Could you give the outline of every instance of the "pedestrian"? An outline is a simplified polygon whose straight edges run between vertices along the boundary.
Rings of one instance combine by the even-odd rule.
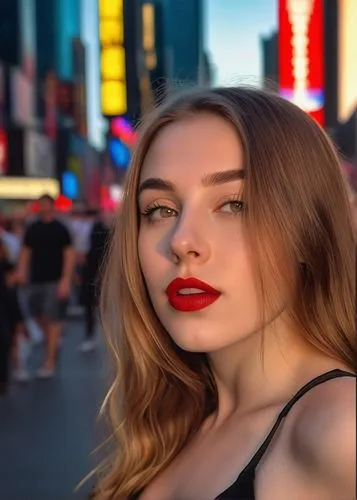
[[[19,382],[25,382],[29,380],[30,376],[27,367],[27,362],[30,352],[30,341],[25,322],[19,298],[17,282],[17,270],[15,264],[9,261],[3,265],[3,269],[7,291],[7,313],[12,342],[12,359],[13,379]]]
[[[250,88],[221,88],[195,91],[178,96],[156,110],[152,119],[142,128],[128,176],[102,289],[102,321],[116,370],[103,410],[111,418],[115,451],[97,485],[95,499],[188,500],[227,499],[323,500],[355,498],[356,462],[356,369],[354,237],[350,209],[337,153],[325,132],[302,110],[277,95]]]
[[[74,281],[71,311],[76,311],[80,314],[83,314],[84,309],[83,308],[81,289],[82,291],[82,276],[86,255],[89,249],[90,241],[90,235],[93,224],[93,218],[88,215],[88,208],[82,205],[83,206],[77,206],[72,212],[70,220],[70,226],[75,254],[75,266]]]
[[[45,358],[43,363],[36,375],[41,378],[48,378],[55,375],[56,362],[59,342],[70,290],[74,264],[74,254],[70,234],[65,225],[56,218],[54,200],[46,194],[39,199],[39,217],[28,226],[25,233],[20,258],[18,273],[19,283],[27,287],[26,293],[31,316],[36,318],[45,334],[46,346]]]
[[[9,259],[7,248],[0,238],[0,395],[3,395],[7,393],[9,385],[9,380],[11,360],[11,351],[12,339],[11,320],[9,312],[10,300],[6,276]]]
[[[0,238],[3,243],[6,247],[8,255],[8,259],[12,262],[17,263],[21,246],[21,243],[19,234],[16,234],[14,228],[15,227],[14,223],[10,221],[5,224],[1,224],[0,220]]]
[[[107,247],[109,232],[108,228],[101,218],[99,210],[93,209],[89,209],[87,215],[94,219],[89,237],[89,247],[85,256],[82,274],[82,284],[81,288],[82,302],[84,304],[85,324],[85,337],[80,347],[81,352],[89,352],[97,347],[97,340],[95,337],[95,332],[97,313],[97,307],[99,292],[100,273]]]

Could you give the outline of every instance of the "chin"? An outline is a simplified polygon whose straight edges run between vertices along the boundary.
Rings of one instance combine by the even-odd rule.
[[[203,345],[203,343],[196,343],[188,340],[186,341],[182,341],[182,339],[177,339],[172,336],[171,337],[173,341],[178,347],[184,351],[191,353],[207,353],[207,346]]]
[[[205,328],[205,332],[194,329],[189,331],[185,331],[181,328],[180,331],[176,331],[176,329],[167,328],[167,331],[174,343],[180,348],[185,351],[193,353],[207,353],[215,351],[221,349],[225,345],[217,345],[216,339],[220,336],[212,332],[210,334]]]

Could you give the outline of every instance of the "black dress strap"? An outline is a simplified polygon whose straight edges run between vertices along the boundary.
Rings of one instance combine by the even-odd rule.
[[[354,373],[338,369],[334,369],[315,378],[306,384],[292,397],[279,414],[273,427],[264,441],[240,475],[246,474],[248,470],[255,469],[266,451],[272,440],[281,423],[296,403],[308,392],[313,388],[329,380],[341,377],[356,377],[357,375]]]

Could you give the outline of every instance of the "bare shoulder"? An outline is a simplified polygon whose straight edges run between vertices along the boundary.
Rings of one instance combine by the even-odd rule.
[[[303,468],[331,492],[335,490],[338,498],[354,499],[356,490],[356,378],[350,377],[344,377],[331,380],[315,388],[305,396],[305,400],[291,433],[292,454],[299,467]]]

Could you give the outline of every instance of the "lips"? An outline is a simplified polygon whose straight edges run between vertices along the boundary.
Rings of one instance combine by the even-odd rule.
[[[206,283],[195,278],[175,278],[169,285],[166,290],[166,292],[170,305],[175,309],[182,312],[192,312],[201,310],[211,305],[220,297],[221,293],[217,290]]]

